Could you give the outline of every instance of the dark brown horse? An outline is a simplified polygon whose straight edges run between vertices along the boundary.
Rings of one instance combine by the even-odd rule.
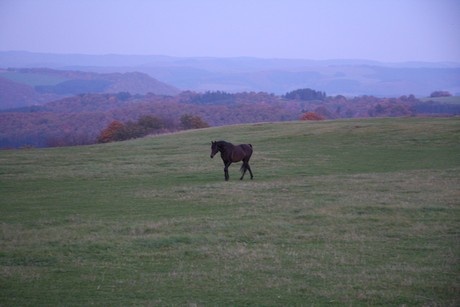
[[[223,160],[225,166],[224,168],[225,180],[228,181],[229,179],[228,167],[234,162],[238,162],[243,161],[243,165],[242,165],[240,170],[242,174],[240,180],[242,180],[247,170],[248,170],[251,176],[251,179],[253,179],[253,174],[249,165],[249,161],[253,152],[252,145],[248,144],[234,145],[228,142],[224,141],[218,141],[212,142],[211,149],[211,153],[210,157],[213,158],[216,153],[220,151],[222,160]]]

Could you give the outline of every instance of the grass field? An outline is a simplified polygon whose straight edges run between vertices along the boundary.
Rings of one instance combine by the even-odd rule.
[[[398,305],[459,306],[460,300],[460,118],[439,119],[406,118],[392,119],[275,123],[212,128],[104,145],[0,152],[0,306],[71,305],[278,305]],[[230,181],[225,183],[221,157],[209,158],[211,141],[221,139],[237,143],[250,143],[255,147],[251,165],[255,178],[239,181],[239,164],[230,166]]]

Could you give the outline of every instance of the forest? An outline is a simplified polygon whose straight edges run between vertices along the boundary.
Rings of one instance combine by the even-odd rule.
[[[263,92],[228,93],[221,91],[209,91],[202,93],[186,91],[174,96],[149,94],[132,96],[129,92],[80,94],[39,105],[31,106],[0,112],[0,148],[4,149],[85,145],[100,142],[119,141],[148,135],[174,132],[180,130],[245,123],[290,121],[297,120],[326,120],[344,118],[437,116],[454,116],[460,114],[460,104],[456,98],[441,91],[434,92],[431,98],[420,100],[412,95],[402,96],[398,98],[381,98],[370,96],[346,97],[342,95],[329,96],[324,92],[311,89],[299,89],[280,96]],[[441,100],[447,97],[451,100]]]

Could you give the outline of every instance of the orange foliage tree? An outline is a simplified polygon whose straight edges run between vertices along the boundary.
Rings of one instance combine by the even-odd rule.
[[[117,140],[117,135],[124,129],[125,125],[117,120],[113,120],[107,127],[101,131],[101,133],[98,138],[98,143],[106,143]]]
[[[185,114],[180,118],[183,129],[193,129],[208,128],[209,124],[202,119],[201,117],[188,114]]]
[[[322,120],[326,119],[322,116],[314,112],[306,112],[305,114],[304,112],[300,118],[300,120]]]

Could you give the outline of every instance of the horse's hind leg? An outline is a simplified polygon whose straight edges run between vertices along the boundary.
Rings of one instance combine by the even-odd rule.
[[[243,180],[243,178],[248,168],[248,166],[247,162],[243,162],[243,164],[241,168],[242,176],[241,175],[240,180]]]
[[[243,173],[240,179],[242,180],[247,170],[249,170],[249,171],[251,178],[252,179],[253,179],[253,175],[252,171],[248,162],[244,162],[243,166],[242,167],[242,171]]]
[[[252,180],[253,178],[253,174],[250,167],[248,162],[243,162],[243,165],[241,171],[242,169],[242,175],[240,179],[241,180],[243,180],[243,178],[247,170],[249,170],[251,177]]]
[[[251,181],[253,178],[253,174],[249,165],[249,163],[247,163],[247,171],[248,169],[251,177]]]

